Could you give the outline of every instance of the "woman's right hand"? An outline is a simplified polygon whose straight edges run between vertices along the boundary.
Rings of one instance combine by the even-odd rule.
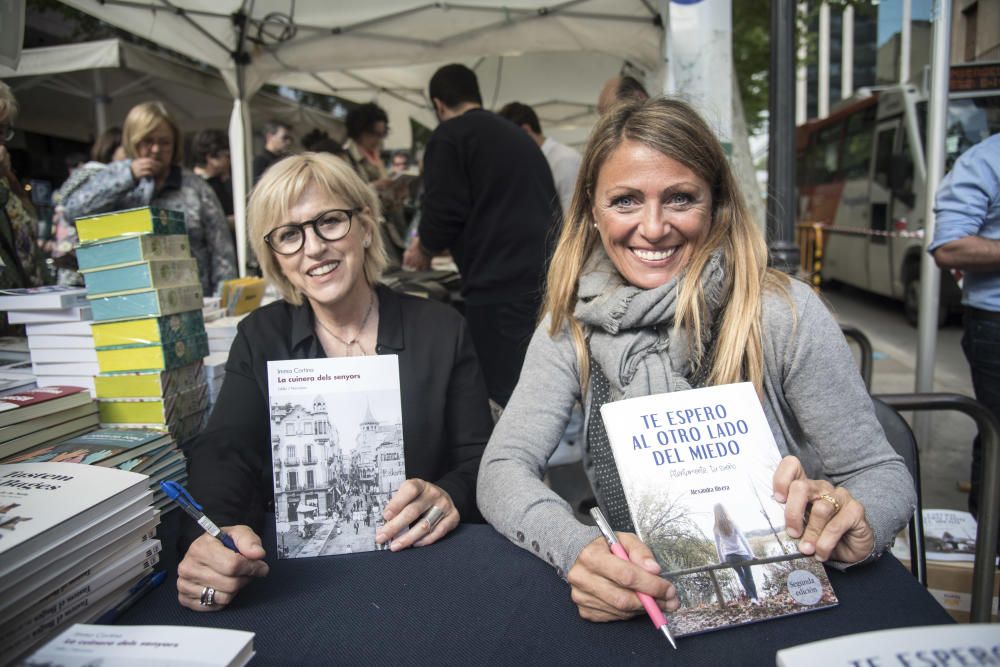
[[[676,590],[672,583],[658,576],[661,569],[650,550],[633,533],[617,533],[618,538],[630,557],[630,561],[626,562],[611,553],[603,537],[596,538],[583,549],[566,577],[572,588],[572,599],[577,606],[581,617],[589,621],[602,622],[629,619],[645,611],[636,593],[641,591],[651,596],[660,608],[666,611],[675,611],[679,606]]]
[[[154,178],[160,171],[162,167],[159,161],[153,158],[134,158],[131,163],[131,173],[137,182],[143,178]]]
[[[218,611],[231,603],[239,591],[254,579],[266,576],[270,568],[263,560],[266,554],[256,533],[246,525],[223,527],[224,532],[232,538],[240,553],[233,552],[212,536],[205,533],[193,542],[178,567],[177,589],[179,604],[195,611]],[[206,588],[213,588],[215,592],[213,604],[209,606],[201,604],[202,595]]]

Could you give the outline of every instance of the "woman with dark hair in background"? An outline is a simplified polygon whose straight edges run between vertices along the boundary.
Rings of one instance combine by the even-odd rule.
[[[388,117],[384,109],[374,103],[367,103],[351,109],[348,113],[345,121],[348,137],[344,145],[355,164],[359,173],[365,181],[380,189],[386,181],[388,173],[381,159],[381,150],[383,142],[388,133]]]
[[[36,222],[35,213],[29,198],[12,169],[10,157],[6,145],[14,136],[13,124],[18,112],[17,102],[8,86],[0,81],[0,288],[21,288],[41,285],[46,282],[44,262],[36,242]],[[6,328],[6,315],[0,315],[0,332]]]

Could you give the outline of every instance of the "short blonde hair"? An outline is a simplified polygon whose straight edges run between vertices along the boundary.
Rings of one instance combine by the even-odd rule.
[[[172,160],[172,164],[180,164],[183,156],[183,146],[180,130],[172,115],[162,103],[158,101],[140,103],[132,108],[127,115],[122,130],[122,144],[128,157],[134,159],[138,157],[138,144],[152,134],[160,123],[165,123],[170,128],[174,141]]]
[[[275,285],[285,300],[296,305],[302,304],[302,295],[283,274],[275,256],[263,238],[273,229],[288,222],[289,209],[295,204],[309,186],[314,184],[327,195],[342,200],[354,211],[353,224],[361,223],[363,229],[370,237],[370,243],[365,250],[363,269],[366,281],[373,286],[378,281],[387,263],[383,239],[378,227],[379,203],[375,193],[345,161],[330,154],[309,152],[283,158],[267,169],[251,193],[247,211],[249,240],[265,277]]]
[[[16,118],[19,110],[17,101],[8,85],[0,80],[0,118],[6,118],[8,123],[12,123]]]

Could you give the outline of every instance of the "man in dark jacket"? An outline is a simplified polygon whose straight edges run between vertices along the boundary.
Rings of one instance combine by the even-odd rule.
[[[462,275],[466,320],[483,369],[491,399],[503,407],[517,382],[529,338],[534,330],[543,291],[544,274],[560,217],[558,198],[548,164],[538,146],[519,128],[484,108],[475,74],[464,65],[454,64],[441,67],[430,80],[429,91],[440,124],[432,135],[425,152],[423,211],[419,228],[404,257],[404,265],[425,270],[432,256],[449,249]]]

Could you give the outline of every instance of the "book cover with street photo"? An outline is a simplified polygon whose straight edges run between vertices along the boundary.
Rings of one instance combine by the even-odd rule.
[[[268,363],[268,380],[276,529],[279,558],[293,558],[381,550],[374,540],[386,504],[405,479],[405,468],[399,383],[398,358],[394,354],[376,356],[274,361]]]
[[[649,547],[676,588],[682,607],[668,617],[675,635],[689,635],[833,606],[838,603],[822,564],[797,552],[797,542],[785,532],[783,507],[772,499],[772,477],[781,457],[751,382],[640,397],[603,405],[601,411],[636,533]]]

